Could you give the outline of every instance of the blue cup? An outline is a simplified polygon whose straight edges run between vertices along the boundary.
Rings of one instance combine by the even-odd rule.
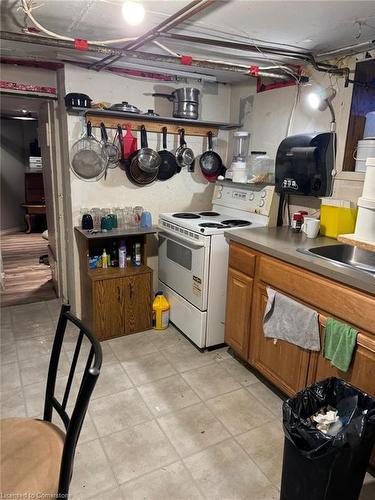
[[[144,211],[142,214],[141,218],[140,225],[142,228],[151,228],[152,226],[152,217],[150,212]]]

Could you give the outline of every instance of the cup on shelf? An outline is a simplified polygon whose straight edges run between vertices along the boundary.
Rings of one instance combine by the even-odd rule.
[[[141,216],[140,226],[143,228],[151,228],[152,226],[152,217],[150,212],[146,211],[144,211]]]
[[[135,206],[133,210],[134,224],[135,226],[139,226],[141,221],[141,219],[143,212],[143,207],[141,206]]]
[[[320,228],[320,220],[315,218],[309,217],[304,217],[304,221],[301,228],[308,238],[315,238],[318,236]]]
[[[108,216],[110,215],[105,215],[101,217],[101,230],[105,232],[106,231],[112,230],[112,222],[111,217]]]

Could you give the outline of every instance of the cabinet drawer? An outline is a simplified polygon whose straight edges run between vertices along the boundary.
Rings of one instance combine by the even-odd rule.
[[[255,270],[256,255],[250,250],[246,247],[232,242],[230,243],[229,260],[229,267],[233,268],[241,272],[250,276],[254,276]]]
[[[357,327],[361,330],[367,331],[375,334],[375,297],[352,289],[346,286],[292,265],[286,264],[270,257],[261,256],[259,260],[259,279],[268,284],[297,298],[299,298],[309,305],[319,308]]]

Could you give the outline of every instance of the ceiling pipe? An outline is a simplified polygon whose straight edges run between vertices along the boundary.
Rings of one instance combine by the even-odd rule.
[[[326,59],[335,57],[339,56],[350,55],[354,55],[358,53],[365,52],[370,50],[375,49],[375,40],[369,40],[369,41],[351,45],[325,52],[320,53],[316,56],[319,58]]]
[[[279,48],[273,46],[260,44],[247,44],[222,40],[170,33],[162,33],[158,36],[164,38],[192,43],[207,45],[238,50],[243,51],[269,54],[285,58],[289,58],[310,64],[318,71],[326,72],[344,75],[347,75],[348,68],[339,68],[333,64],[318,63],[315,59],[312,53],[303,50],[299,51]]]
[[[87,49],[87,52],[109,56],[115,56],[124,57],[133,60],[149,62],[149,61],[170,64],[181,65],[181,59],[175,56],[130,50],[90,44]],[[64,49],[69,49],[76,50],[74,42],[52,38],[44,37],[37,35],[32,35],[16,33],[12,32],[0,31],[0,39],[16,42],[27,43]],[[192,58],[191,63],[188,67],[191,73],[192,68],[204,68],[219,71],[224,71],[237,73],[250,76],[249,69],[242,65],[237,65],[232,63],[218,62],[213,62]],[[263,76],[271,76],[278,79],[287,81],[292,77],[284,73],[280,74],[275,72],[259,71],[258,75]],[[86,64],[89,68],[92,64]],[[299,75],[295,75],[297,79]],[[170,72],[173,73],[173,68]]]
[[[162,33],[177,26],[179,24],[191,18],[191,17],[207,8],[215,2],[215,0],[203,0],[194,0],[175,13],[141,36],[137,39],[124,46],[123,49],[127,50],[136,49],[158,37]],[[99,61],[96,62],[91,65],[91,69],[95,69],[99,70],[119,60],[122,56],[108,56]]]

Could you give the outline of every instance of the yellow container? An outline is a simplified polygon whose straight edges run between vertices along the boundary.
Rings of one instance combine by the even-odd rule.
[[[155,298],[153,302],[153,327],[157,330],[162,330],[167,328],[169,324],[170,305],[168,301],[161,291],[156,293]]]
[[[349,208],[326,205],[321,205],[320,214],[320,233],[328,237],[335,238],[340,234],[354,233],[357,214],[357,208]]]

